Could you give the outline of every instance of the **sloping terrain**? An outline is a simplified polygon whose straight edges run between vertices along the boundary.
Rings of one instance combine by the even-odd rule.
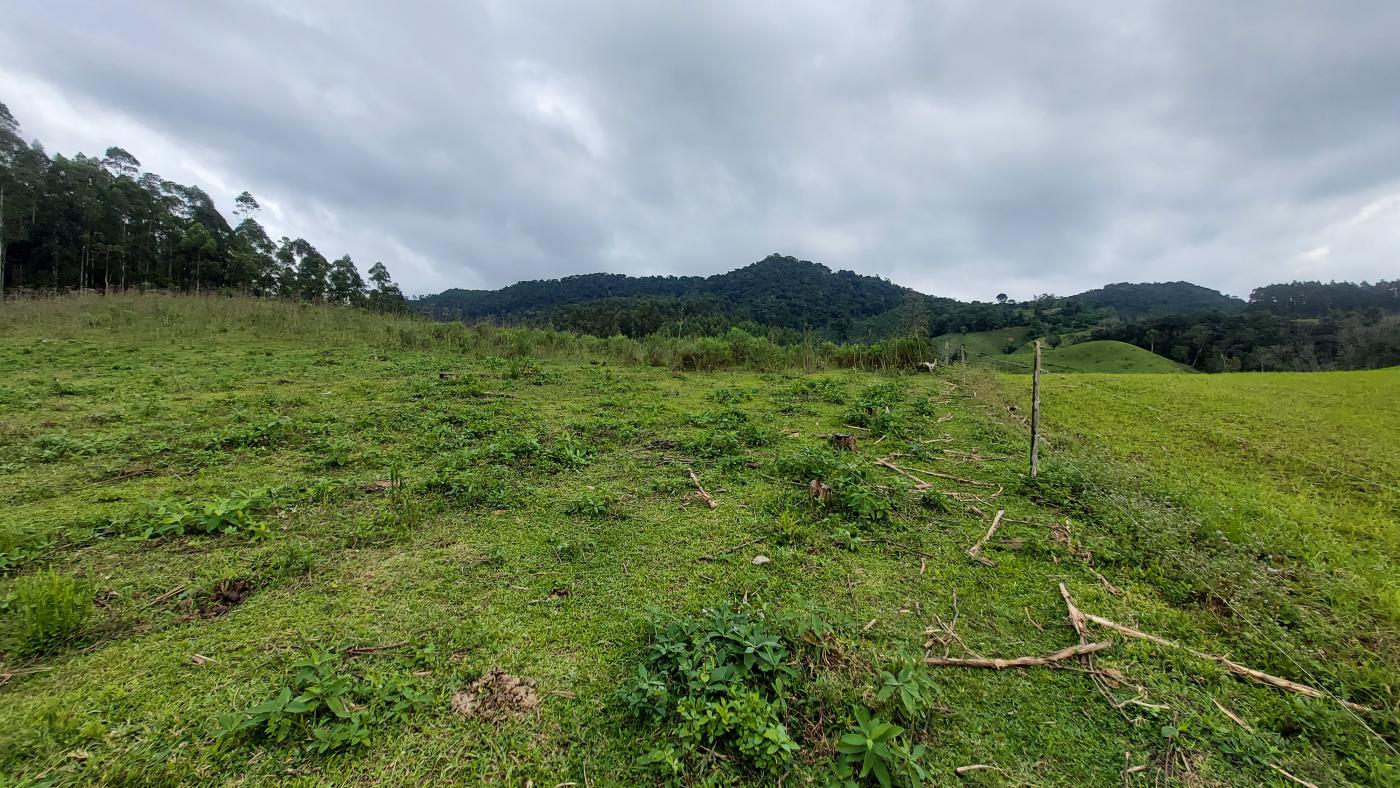
[[[1146,373],[1169,373],[1194,372],[1190,368],[1144,349],[1127,343],[1110,340],[1097,340],[1054,348],[1042,348],[1042,369],[1053,372]],[[1009,361],[1025,365],[1033,365],[1033,352],[1026,350],[1008,357]]]
[[[988,356],[1002,356],[1007,345],[1014,345],[1019,349],[1031,341],[1029,326],[1009,326],[1004,328],[976,332],[944,334],[933,338],[933,346],[941,352],[945,349],[954,354],[959,346],[967,349],[969,363],[978,363],[979,357]]]
[[[4,551],[0,769],[13,782],[223,783],[439,782],[649,784],[673,773],[741,784],[826,781],[840,762],[839,739],[860,724],[855,708],[898,721],[929,782],[1038,785],[1267,784],[1283,770],[1319,784],[1393,781],[1400,657],[1394,581],[1397,498],[1354,477],[1396,478],[1395,375],[1221,376],[1196,389],[1203,376],[1047,376],[1043,474],[1026,479],[1025,378],[972,369],[917,376],[771,370],[698,373],[612,363],[601,341],[597,358],[563,355],[539,336],[431,331],[324,307],[262,305],[242,319],[209,319],[169,298],[54,303],[55,315],[0,322],[0,551]],[[724,643],[772,627],[747,654],[782,654],[783,684],[732,696],[776,716],[755,724],[795,748],[765,755],[719,721],[720,740],[704,740],[640,668],[680,641],[647,623],[649,607],[691,621],[708,608],[730,611]],[[1323,690],[1317,699],[1244,680],[1213,661],[1095,627],[1088,635],[1112,644],[1088,661],[1006,670],[917,665],[922,658],[1041,656],[1078,643],[1059,584],[1083,610]],[[35,599],[87,612],[59,638],[42,639]],[[890,680],[914,693],[908,708],[882,690]],[[854,435],[853,451],[832,449],[831,434]],[[1235,443],[1215,430],[1230,430],[1271,448]],[[1143,401],[1171,414],[1145,417]]]
[[[1182,281],[1163,283],[1116,283],[1070,296],[1067,300],[1090,306],[1111,308],[1123,321],[1172,314],[1191,314],[1215,311],[1230,313],[1243,310],[1248,303],[1242,299],[1226,295],[1216,290]]]

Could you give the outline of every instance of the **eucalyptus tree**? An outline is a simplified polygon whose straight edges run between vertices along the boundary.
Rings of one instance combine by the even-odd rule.
[[[331,263],[329,274],[329,297],[334,303],[345,305],[360,305],[364,300],[365,284],[349,255],[345,255]]]

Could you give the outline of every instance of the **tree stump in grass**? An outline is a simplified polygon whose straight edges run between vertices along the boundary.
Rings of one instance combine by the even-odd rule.
[[[838,434],[830,435],[829,440],[832,446],[838,450],[851,451],[856,451],[857,447],[857,440],[856,436],[849,434]]]

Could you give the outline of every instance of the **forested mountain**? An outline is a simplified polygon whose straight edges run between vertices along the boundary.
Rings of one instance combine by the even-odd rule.
[[[1229,313],[1241,311],[1246,305],[1244,301],[1205,287],[1182,281],[1162,283],[1116,283],[1070,296],[1066,300],[1090,307],[1102,307],[1110,309],[1121,319],[1128,320],[1171,314],[1190,314],[1217,311]]]
[[[51,159],[38,141],[26,144],[20,136],[20,126],[5,105],[0,102],[0,296],[8,289],[96,289],[105,291],[158,288],[195,292],[230,289],[252,294],[357,305],[392,311],[404,309],[404,298],[382,262],[368,268],[369,288],[348,254],[331,262],[303,238],[272,240],[256,219],[260,206],[246,190],[235,200],[237,224],[231,226],[202,188],[175,183],[143,170],[135,156],[120,147],[109,147],[102,158],[55,155]]]
[[[541,323],[603,335],[618,333],[636,337],[682,321],[720,328],[746,321],[770,327],[796,331],[811,329],[837,341],[847,339],[856,321],[893,310],[909,296],[924,297],[881,278],[830,269],[816,263],[775,254],[743,268],[707,277],[646,276],[632,277],[619,274],[591,274],[521,282],[495,291],[450,290],[410,302],[413,309],[440,319],[490,320],[506,323]]]
[[[1374,284],[1342,282],[1323,283],[1315,281],[1275,284],[1257,288],[1250,293],[1249,309],[1297,317],[1321,317],[1340,311],[1362,311],[1377,310],[1384,313],[1400,313],[1400,280],[1382,280]]]
[[[1304,320],[1253,309],[1245,313],[1167,316],[1102,328],[1094,332],[1094,338],[1126,341],[1205,372],[1240,371],[1317,371],[1333,369],[1364,369],[1400,365],[1400,316],[1357,312],[1331,314],[1325,318]]]

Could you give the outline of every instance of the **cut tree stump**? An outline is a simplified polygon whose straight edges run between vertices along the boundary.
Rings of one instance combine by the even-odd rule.
[[[853,452],[857,450],[857,439],[855,435],[838,433],[830,435],[829,440],[832,446],[838,450],[851,451]]]

